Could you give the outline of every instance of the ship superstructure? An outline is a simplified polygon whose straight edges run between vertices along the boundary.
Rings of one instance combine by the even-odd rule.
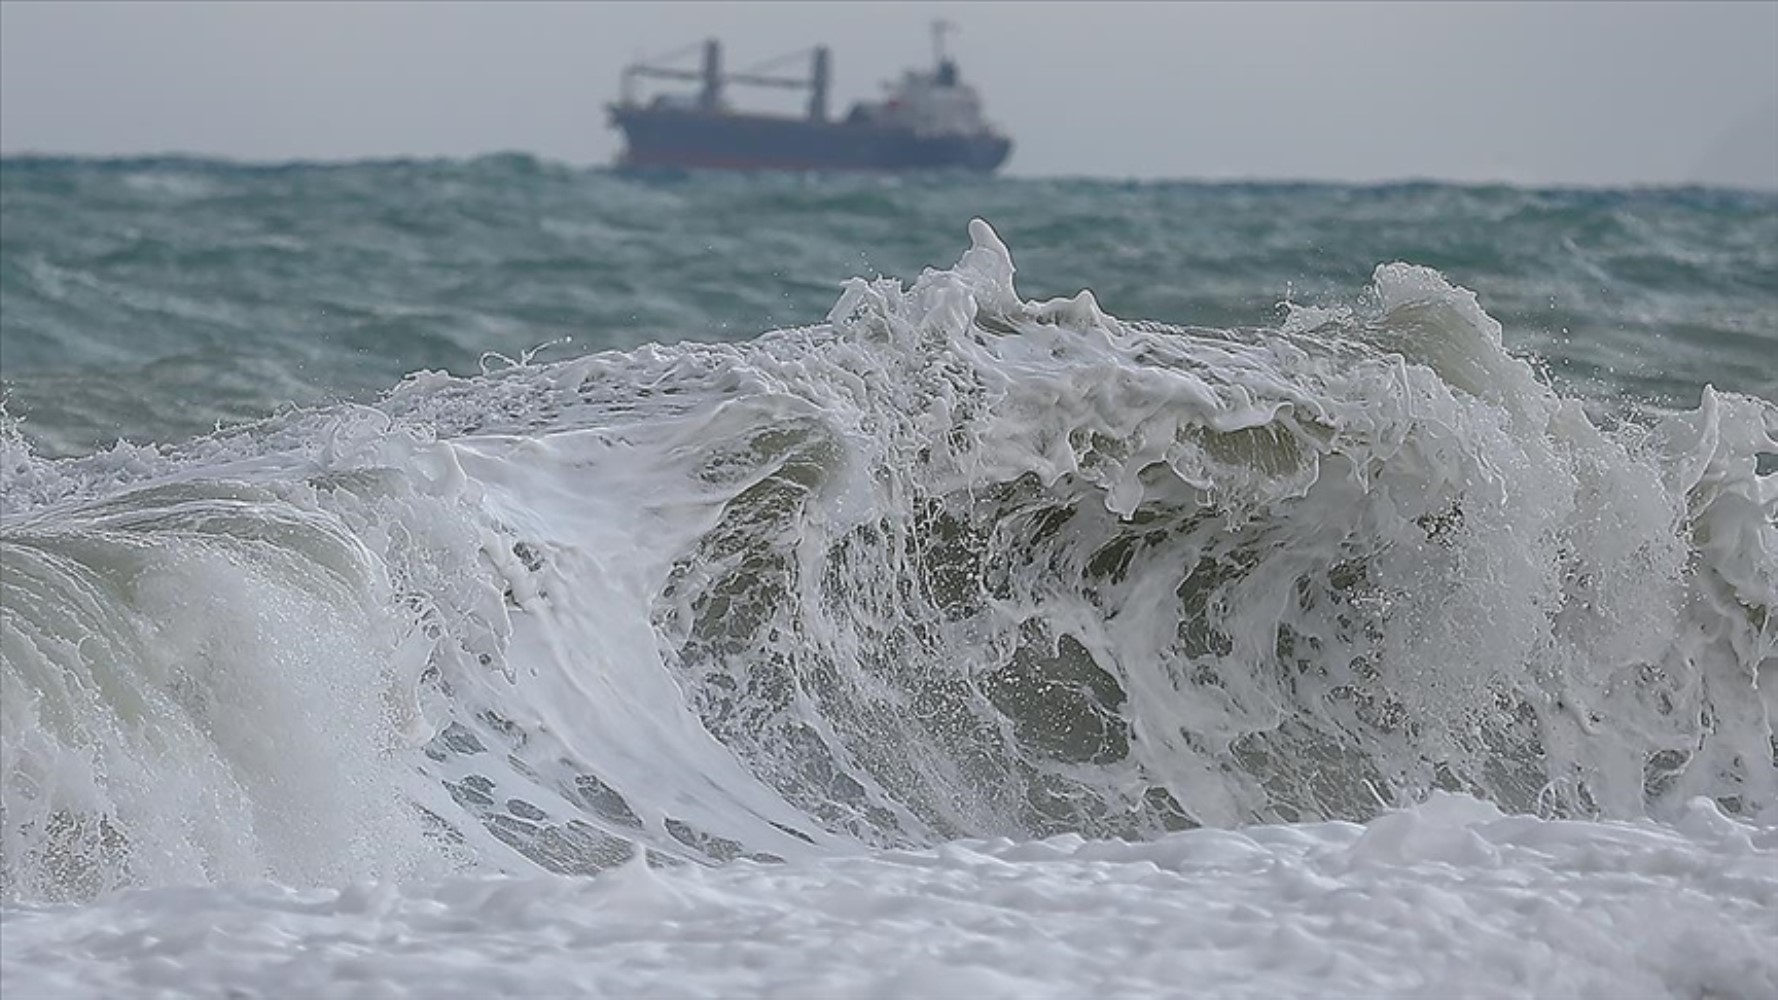
[[[624,68],[620,101],[609,108],[612,123],[623,131],[628,142],[618,164],[631,168],[770,170],[861,170],[898,171],[947,168],[989,172],[1007,159],[1013,143],[984,119],[978,92],[961,80],[957,65],[944,51],[947,24],[934,24],[934,66],[928,71],[909,70],[891,86],[883,101],[856,103],[842,119],[829,116],[831,58],[824,45],[746,72],[724,73],[721,44],[713,39],[702,43],[702,64],[696,69],[660,65],[691,54],[695,48]],[[728,104],[727,91],[732,85],[807,90],[809,95],[804,115],[737,111]],[[648,78],[698,82],[699,90],[689,94],[656,94],[645,101],[639,97],[639,82]],[[808,77],[784,76],[767,71],[791,58],[809,58]]]

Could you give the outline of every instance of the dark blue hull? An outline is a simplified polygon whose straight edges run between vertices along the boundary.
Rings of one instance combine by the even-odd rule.
[[[715,113],[692,109],[615,106],[611,110],[612,122],[623,130],[629,143],[619,162],[622,167],[680,169],[901,171],[949,168],[991,173],[1005,161],[1011,150],[1011,140],[993,134],[920,136],[908,130],[864,122],[825,122],[801,118]]]

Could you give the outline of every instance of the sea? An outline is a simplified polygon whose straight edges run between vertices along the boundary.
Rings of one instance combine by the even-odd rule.
[[[10,997],[789,997],[1370,996],[1755,998],[1778,992],[1778,193],[1703,188],[1553,189],[1438,184],[1209,183],[956,176],[628,175],[511,154],[468,159],[254,165],[195,159],[0,159],[0,991]]]

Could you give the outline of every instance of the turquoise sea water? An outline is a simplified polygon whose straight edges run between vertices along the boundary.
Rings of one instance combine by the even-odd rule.
[[[1203,327],[1265,326],[1279,321],[1279,302],[1331,306],[1352,303],[1378,264],[1399,259],[1432,267],[1477,294],[1514,349],[1541,360],[1557,383],[1602,405],[1695,406],[1702,384],[1778,397],[1778,196],[1713,190],[1547,191],[1413,184],[1370,187],[984,179],[713,175],[641,180],[510,156],[454,161],[253,167],[206,161],[10,159],[0,163],[0,365],[9,411],[41,454],[79,454],[114,440],[173,441],[287,406],[375,395],[416,369],[476,372],[486,351],[512,357],[549,343],[544,359],[653,342],[745,340],[769,329],[821,321],[846,278],[881,274],[907,278],[950,261],[969,217],[985,217],[1017,251],[1023,292],[1041,298],[1090,288],[1115,315]]]
[[[473,871],[594,873],[643,851],[656,864],[786,861],[979,837],[1158,837],[1187,827],[1370,818],[1443,789],[1542,817],[1675,818],[1696,803],[1766,823],[1778,793],[1778,196],[1713,190],[1541,191],[1414,184],[1371,187],[792,176],[627,177],[507,156],[464,161],[250,167],[199,161],[4,160],[0,181],[0,900],[87,899],[109,888],[274,881],[307,886]]]

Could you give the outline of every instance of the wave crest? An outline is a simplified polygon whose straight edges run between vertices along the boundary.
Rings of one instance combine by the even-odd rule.
[[[373,802],[406,802],[414,857],[589,871],[645,851],[662,863],[759,858],[982,835],[1152,835],[1190,825],[1365,816],[1439,788],[1468,791],[1506,808],[1611,817],[1666,812],[1701,794],[1745,815],[1771,809],[1778,481],[1758,463],[1778,449],[1778,407],[1706,390],[1700,408],[1650,427],[1599,427],[1509,352],[1475,296],[1422,267],[1382,265],[1363,307],[1295,310],[1277,329],[1192,329],[1113,318],[1091,296],[1025,302],[1005,245],[979,220],[960,263],[912,282],[853,280],[824,324],[736,344],[653,347],[462,379],[416,374],[374,407],[309,411],[182,447],[45,463],[7,434],[3,459],[33,490],[7,499],[4,854],[8,894],[91,889],[45,861],[56,808],[111,824],[72,852],[115,882],[189,879],[157,837],[192,800],[155,786],[167,766],[195,776],[191,797],[234,783],[247,804],[231,816],[243,862],[297,881],[332,877],[267,826],[287,807],[341,819],[302,846],[356,871],[389,859],[339,847],[394,830]],[[309,753],[242,767],[222,738],[167,707],[129,731],[119,696],[75,699],[65,679],[95,671],[96,636],[129,635],[108,670],[144,705],[174,704],[172,676],[198,656],[173,633],[203,634],[218,677],[248,678],[261,701],[239,715],[302,724],[279,738]],[[91,570],[31,561],[51,537],[92,552],[168,554],[131,564],[127,581],[32,604],[26,594],[73,592]],[[210,592],[228,613],[211,616],[151,595]]]

